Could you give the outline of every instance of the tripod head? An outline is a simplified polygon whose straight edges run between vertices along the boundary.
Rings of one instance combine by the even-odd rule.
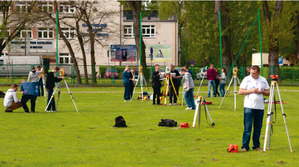
[[[270,77],[273,81],[274,79],[276,82],[279,77],[279,75],[270,75]]]
[[[143,73],[143,68],[141,64],[139,67],[139,74],[142,75]]]
[[[65,70],[62,68],[61,67],[59,74],[60,77],[64,77],[65,75]]]
[[[236,67],[234,67],[233,70],[234,77],[236,77],[238,72],[238,68]]]

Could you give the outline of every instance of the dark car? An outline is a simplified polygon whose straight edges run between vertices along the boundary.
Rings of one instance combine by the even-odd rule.
[[[108,67],[108,69],[107,67],[104,74],[104,78],[107,78],[105,79],[110,78],[111,78],[113,75],[115,79],[118,79],[119,77],[118,71],[114,68],[112,68]]]

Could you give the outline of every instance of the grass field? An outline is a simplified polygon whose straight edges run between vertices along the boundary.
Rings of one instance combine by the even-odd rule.
[[[207,98],[214,103],[208,106],[211,115],[216,125],[215,129],[210,127],[210,120],[206,121],[204,114],[202,112],[202,123],[201,127],[182,129],[167,128],[157,126],[160,120],[166,118],[173,119],[179,123],[187,122],[192,125],[194,111],[185,111],[185,106],[152,106],[150,101],[141,102],[136,100],[123,102],[123,88],[119,87],[100,87],[92,88],[71,88],[74,98],[81,114],[77,113],[68,94],[62,93],[62,99],[59,103],[57,114],[44,112],[46,105],[45,99],[41,97],[37,99],[36,113],[25,114],[22,108],[10,113],[5,113],[2,105],[0,115],[0,148],[1,152],[0,161],[0,166],[133,166],[179,166],[183,167],[190,166],[298,166],[299,162],[298,152],[299,148],[299,136],[297,128],[299,119],[298,106],[298,88],[286,87],[280,87],[283,101],[287,103],[283,106],[287,117],[287,123],[294,153],[290,152],[280,107],[277,107],[277,121],[274,125],[274,133],[271,139],[271,150],[265,152],[249,151],[245,153],[227,153],[228,144],[237,144],[241,147],[243,127],[243,96],[237,96],[237,111],[233,111],[233,92],[228,95],[221,109],[218,108],[222,98]],[[128,128],[113,128],[114,118],[121,114],[127,122]],[[261,139],[261,145],[263,147],[266,117],[264,117]],[[1,86],[0,90],[5,91],[9,88]],[[206,91],[207,87],[202,87],[200,91]],[[64,87],[61,92],[67,92]],[[206,92],[201,95],[206,96]],[[3,104],[3,98],[0,103]]]

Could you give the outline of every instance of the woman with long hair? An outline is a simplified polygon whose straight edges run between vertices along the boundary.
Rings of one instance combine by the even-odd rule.
[[[223,67],[222,72],[220,79],[221,81],[220,82],[220,86],[219,90],[222,98],[223,96],[224,98],[225,93],[225,89],[226,79],[227,73],[225,67],[224,69]]]

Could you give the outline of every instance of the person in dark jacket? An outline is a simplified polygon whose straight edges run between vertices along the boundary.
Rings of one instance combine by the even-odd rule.
[[[136,71],[135,67],[132,67],[130,73],[129,82],[130,80],[130,92],[129,94],[131,101],[132,99],[134,87],[134,83],[135,77],[134,79],[135,75],[135,69]]]
[[[55,67],[51,72],[46,71],[47,78],[46,82],[46,86],[45,86],[48,93],[48,98],[47,105],[49,102],[53,93],[53,88],[55,87],[55,83],[58,82],[59,82],[64,78],[59,78],[55,77],[55,75],[53,74],[55,74],[59,71],[59,67]],[[55,104],[55,100],[53,95],[52,101],[51,99],[50,105],[48,105],[47,112],[50,112],[51,108],[53,112],[57,112]]]
[[[131,93],[130,88],[130,73],[129,66],[126,66],[124,71],[123,72],[122,76],[123,80],[124,88],[125,86],[124,98],[124,102],[126,102],[126,100],[130,100],[131,99],[130,96],[130,91]]]
[[[161,89],[160,91],[162,84],[161,85],[160,75],[161,73],[159,71],[159,66],[157,63],[155,66],[155,70],[152,75],[152,87],[154,91],[153,96],[153,105],[155,105],[155,100],[157,97],[157,105],[160,105],[160,95]]]

